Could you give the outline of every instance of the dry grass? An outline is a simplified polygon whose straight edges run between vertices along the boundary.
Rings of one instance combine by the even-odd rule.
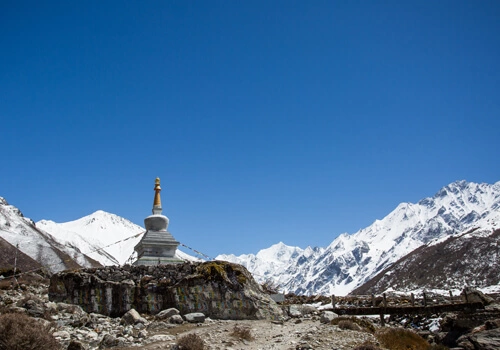
[[[349,330],[360,331],[362,330],[360,326],[350,320],[342,320],[338,322],[338,327],[341,329]]]
[[[194,333],[190,333],[190,334],[185,335],[178,339],[177,344],[177,348],[180,350],[203,350],[205,349],[205,345],[201,337],[198,335]]]
[[[52,335],[50,328],[43,325],[27,315],[21,314],[5,314],[0,316],[0,350],[50,350],[61,349],[58,343]]]
[[[381,348],[374,344],[370,342],[366,342],[354,348],[353,350],[381,350]]]
[[[449,350],[449,348],[443,345],[439,344],[433,344],[427,349],[432,350]]]
[[[233,336],[240,339],[249,340],[253,340],[254,338],[251,332],[250,328],[244,326],[236,325],[235,325],[231,334]]]
[[[369,320],[352,316],[350,317],[343,316],[333,319],[331,322],[332,325],[336,325],[342,329],[358,330],[364,331],[370,333],[375,333],[376,329],[374,325]]]
[[[416,333],[412,331],[406,329],[398,328],[384,328],[375,333],[376,338],[381,344],[383,346],[390,350],[426,350],[430,348],[430,344],[426,340]]]

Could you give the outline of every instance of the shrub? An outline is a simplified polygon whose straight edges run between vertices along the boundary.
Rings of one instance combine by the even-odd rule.
[[[381,344],[383,346],[390,350],[427,350],[430,346],[428,342],[423,338],[416,333],[410,330],[401,328],[385,328],[375,333],[376,338]]]
[[[253,339],[253,337],[249,328],[247,327],[236,325],[235,325],[231,334],[231,335],[240,339],[251,340]]]
[[[354,348],[353,350],[382,350],[378,346],[370,342],[364,342],[364,343]]]
[[[362,330],[366,332],[373,333],[375,333],[376,330],[374,325],[368,320],[363,318],[359,318],[354,316],[348,317],[344,316],[340,316],[332,320],[331,323],[332,325],[336,325],[343,329]],[[359,326],[358,328],[349,328],[349,322]],[[344,322],[348,321],[348,323]]]
[[[448,350],[450,349],[446,346],[441,344],[433,344],[427,349],[432,350]]]
[[[194,333],[190,333],[181,337],[177,342],[177,348],[181,350],[202,350],[206,347],[203,341],[200,336]]]
[[[53,336],[49,326],[45,326],[29,316],[22,314],[14,314],[11,313],[0,315],[0,350],[49,350],[60,349],[60,346]]]
[[[361,327],[352,321],[350,320],[340,320],[338,323],[338,327],[341,329],[351,330],[360,331],[361,329]]]

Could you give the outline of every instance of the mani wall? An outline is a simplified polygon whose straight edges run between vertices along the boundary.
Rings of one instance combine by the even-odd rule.
[[[80,305],[87,312],[93,312],[115,317],[121,316],[129,310],[133,308],[142,313],[155,314],[167,308],[176,308],[183,314],[194,312],[201,312],[214,319],[279,319],[282,315],[281,309],[262,289],[255,281],[250,273],[241,265],[220,261],[197,263],[187,263],[151,266],[134,266],[95,268],[59,272],[51,277],[49,289],[49,300],[56,302],[62,302]]]

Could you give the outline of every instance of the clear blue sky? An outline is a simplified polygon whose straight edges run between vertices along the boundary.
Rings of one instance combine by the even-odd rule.
[[[401,202],[414,202],[436,193],[441,187],[456,180],[493,183],[500,180],[500,1],[193,1],[1,1],[0,6],[0,194],[34,220],[49,219],[59,222],[74,220],[100,209],[123,216],[138,224],[151,212],[155,176],[161,177],[164,214],[170,217],[170,230],[176,239],[211,256],[221,253],[254,253],[279,241],[296,246],[327,246],[340,232],[352,233],[385,216]]]

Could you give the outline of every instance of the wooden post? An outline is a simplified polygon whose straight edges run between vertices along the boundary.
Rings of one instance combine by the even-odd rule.
[[[451,290],[449,290],[450,299],[450,303],[453,304],[454,303],[453,300],[453,295]]]
[[[13,281],[14,281],[12,285],[12,289],[16,288],[20,285],[19,284],[16,277],[17,269],[17,260],[19,248],[19,243],[17,243],[16,246],[14,264],[13,277]]]
[[[384,327],[385,325],[385,318],[383,312],[381,312],[380,315],[381,326]]]
[[[336,300],[335,294],[334,296],[332,293],[331,298],[332,308],[335,308]]]
[[[387,307],[387,304],[386,293],[383,293],[383,297],[384,307]]]
[[[375,307],[376,305],[375,297],[374,294],[371,294],[372,307]]]
[[[424,306],[427,306],[427,300],[425,292],[423,292],[423,302]]]
[[[411,293],[411,305],[414,306],[415,306],[415,298],[414,293]]]
[[[467,290],[464,289],[464,294],[466,302],[467,303],[469,303],[469,300]]]

